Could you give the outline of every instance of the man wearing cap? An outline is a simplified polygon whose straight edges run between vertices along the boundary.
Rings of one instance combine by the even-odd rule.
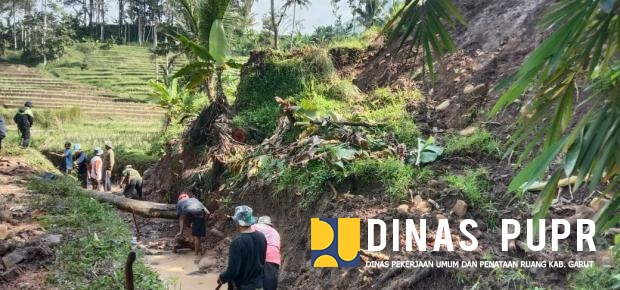
[[[252,225],[256,224],[257,219],[253,216],[253,212],[250,207],[243,205],[235,208],[233,220],[236,223],[239,234],[235,238],[230,245],[227,270],[219,275],[218,284],[228,283],[232,283],[235,289],[251,290],[263,288],[263,275],[266,258],[267,244],[267,240],[263,234],[253,229]]]
[[[58,153],[52,152],[53,155],[63,158],[63,163],[62,161],[61,168],[62,168],[65,175],[71,174],[71,172],[73,165],[73,154],[71,151],[71,143],[69,142],[65,142],[65,149],[63,153],[62,154]]]
[[[88,159],[86,153],[82,151],[80,144],[74,144],[73,146],[74,154],[75,166],[77,170],[77,175],[82,187],[87,189],[88,177]]]
[[[264,268],[263,289],[266,290],[276,290],[278,285],[279,267],[281,263],[280,244],[280,236],[273,226],[270,216],[262,216],[258,219],[258,223],[251,227],[265,236],[267,242],[266,259]]]
[[[208,209],[197,199],[193,197],[191,199],[187,193],[181,193],[178,197],[176,208],[179,221],[180,230],[176,237],[178,238],[183,236],[184,229],[188,224],[191,229],[191,233],[194,245],[195,252],[197,256],[202,256],[202,251],[200,243],[201,239],[206,236],[206,220],[210,213]]]
[[[24,105],[24,107],[19,108],[13,119],[15,124],[16,124],[20,133],[21,137],[20,146],[23,148],[27,148],[29,147],[31,135],[30,134],[30,129],[32,126],[34,121],[34,117],[31,109],[32,107],[32,101],[27,101]]]
[[[111,179],[112,171],[114,166],[115,160],[114,152],[112,146],[112,142],[108,140],[104,142],[105,146],[105,152],[103,155],[103,159],[104,181],[104,190],[107,191],[111,191]]]
[[[92,188],[94,190],[99,190],[99,185],[101,184],[102,178],[102,160],[101,155],[103,154],[103,150],[101,148],[97,147],[94,150],[94,154],[95,156],[91,159],[90,164],[89,178],[91,182]]]
[[[125,169],[123,170],[122,175],[120,182],[120,187],[125,189],[123,191],[124,196],[133,198],[137,195],[138,200],[143,200],[142,191],[142,178],[140,174],[137,170],[132,168],[132,165],[126,165]],[[124,185],[125,180],[127,180],[127,186]]]

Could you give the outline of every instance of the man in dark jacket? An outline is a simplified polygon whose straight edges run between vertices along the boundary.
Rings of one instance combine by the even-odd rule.
[[[235,208],[235,212],[233,219],[237,225],[237,228],[240,234],[231,242],[229,253],[228,264],[226,271],[220,274],[218,280],[218,284],[229,283],[233,284],[234,289],[249,290],[262,289],[263,285],[264,267],[266,259],[267,242],[265,236],[261,233],[254,230],[251,226],[257,223],[257,219],[252,215],[253,211],[250,207],[241,205]]]
[[[2,148],[2,140],[6,137],[7,133],[7,130],[4,118],[1,114],[0,117],[0,151]]]
[[[87,188],[88,180],[88,164],[89,160],[85,152],[83,152],[80,144],[74,144],[73,148],[74,152],[74,161],[77,172],[78,178],[83,188]]]
[[[30,133],[30,129],[32,126],[34,121],[34,117],[31,109],[32,107],[32,101],[27,101],[24,106],[18,110],[13,119],[18,128],[21,136],[21,140],[20,145],[24,148],[28,148],[30,144],[30,140],[31,136]]]

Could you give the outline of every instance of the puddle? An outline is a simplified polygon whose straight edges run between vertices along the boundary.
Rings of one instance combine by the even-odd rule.
[[[183,253],[167,253],[159,255],[147,255],[144,259],[145,264],[158,273],[159,277],[164,283],[166,289],[171,290],[216,289],[217,285],[217,275],[213,273],[206,274],[197,272],[199,267],[194,263],[195,255],[191,252]]]

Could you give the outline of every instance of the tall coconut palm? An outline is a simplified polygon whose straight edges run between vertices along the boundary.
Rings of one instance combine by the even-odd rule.
[[[362,0],[353,10],[354,15],[356,15],[356,21],[366,28],[371,27],[375,25],[380,25],[384,23],[384,18],[383,20],[382,15],[388,2],[387,0]]]
[[[311,1],[309,0],[287,0],[285,4],[285,6],[293,6],[292,26],[291,31],[291,48],[294,44],[292,40],[295,34],[296,22],[296,9],[298,5],[301,8],[307,8],[311,5]]]

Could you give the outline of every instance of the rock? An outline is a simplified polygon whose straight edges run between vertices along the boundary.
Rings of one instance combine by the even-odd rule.
[[[477,228],[482,231],[486,231],[488,228],[487,224],[483,221],[479,219],[476,219],[475,221],[478,227]]]
[[[10,210],[1,210],[0,213],[0,222],[4,221],[9,222],[11,222],[13,218],[13,216]]]
[[[481,230],[476,229],[472,231],[471,230],[471,234],[477,239],[480,239],[481,238],[483,234]]]
[[[11,268],[25,259],[21,252],[17,251],[15,251],[7,255],[2,258],[2,261],[5,267],[9,269]]]
[[[448,100],[446,100],[437,106],[435,108],[436,111],[441,111],[446,110],[450,105],[450,101]]]
[[[5,240],[7,238],[9,234],[8,225],[4,224],[0,224],[0,240]]]
[[[2,256],[8,252],[12,249],[12,245],[8,241],[2,240],[0,240],[0,256]]]
[[[421,201],[423,202],[416,203],[415,206],[416,210],[417,210],[423,213],[428,213],[432,211],[432,207],[430,203],[426,201]]]
[[[207,257],[203,257],[199,262],[198,265],[199,271],[204,271],[216,265],[216,263],[215,259]]]
[[[477,127],[473,126],[469,126],[459,131],[458,134],[462,136],[468,136],[474,134],[478,129]]]
[[[18,278],[20,274],[17,268],[10,268],[4,272],[0,275],[0,280],[7,281],[12,281]]]
[[[596,212],[597,212],[604,206],[608,203],[609,203],[609,200],[603,197],[596,197],[598,198],[594,198],[590,203],[590,207]]]
[[[466,202],[462,200],[457,200],[453,208],[453,212],[457,217],[461,218],[465,217],[465,216],[467,212],[468,206]]]
[[[51,247],[55,246],[61,243],[62,239],[63,236],[60,234],[50,234],[43,238],[43,242],[46,246]]]
[[[437,214],[436,217],[437,220],[445,219],[449,219],[447,217],[442,214]]]
[[[400,214],[405,214],[409,212],[409,205],[405,204],[402,204],[397,207],[397,212]]]
[[[485,84],[479,84],[475,86],[471,84],[467,84],[463,90],[464,95],[465,94],[470,94],[482,92],[485,87]]]

